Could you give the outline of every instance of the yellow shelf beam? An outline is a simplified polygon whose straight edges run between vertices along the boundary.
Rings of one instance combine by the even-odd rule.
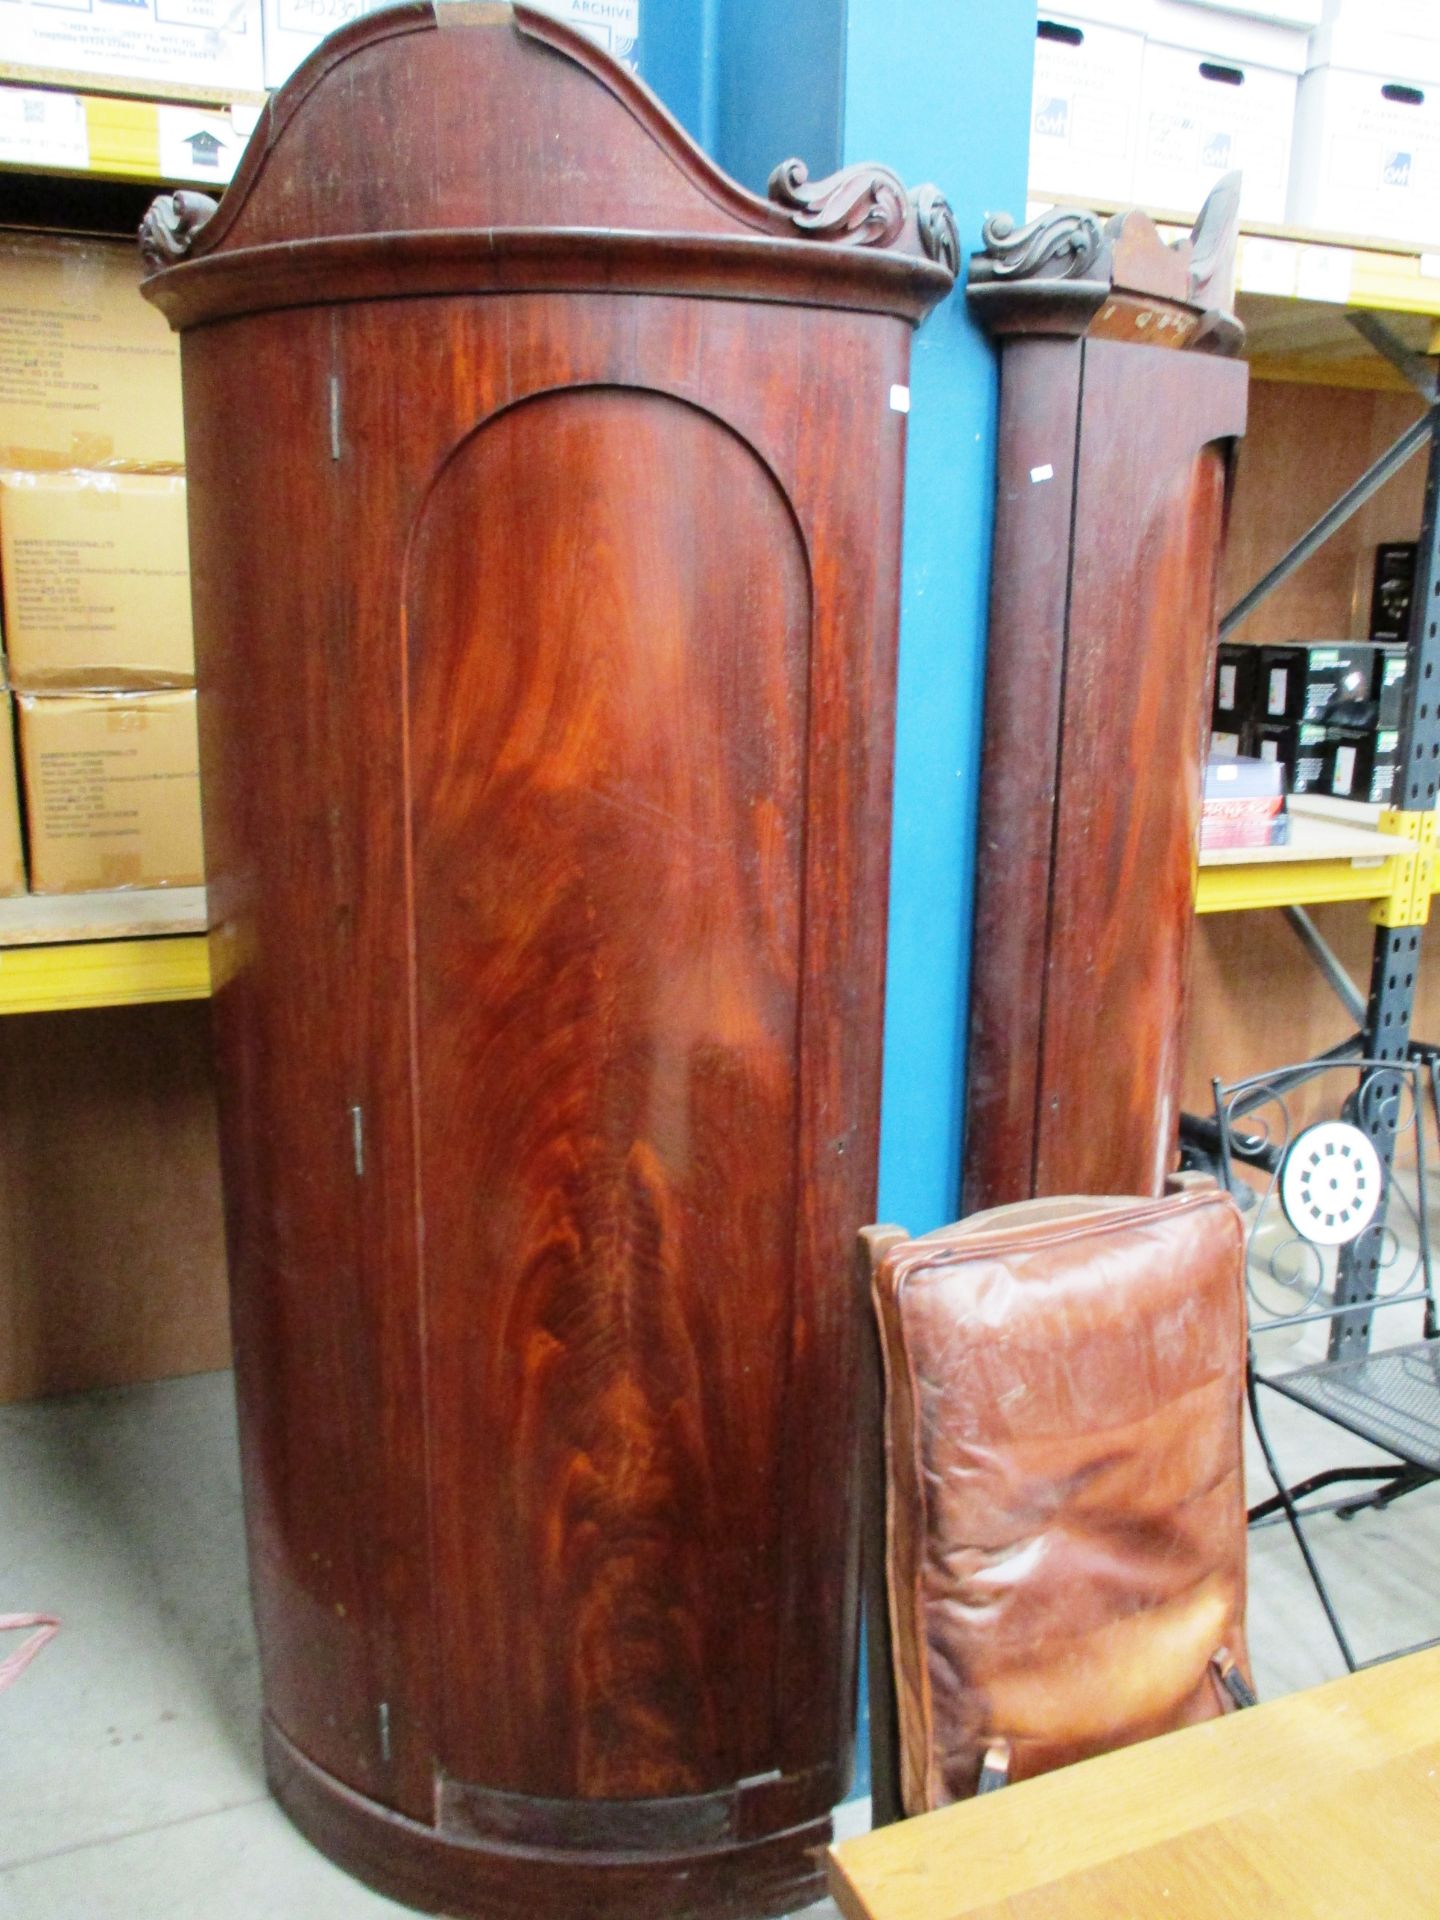
[[[1317,846],[1314,858],[1267,857],[1263,851],[1247,857],[1212,856],[1211,863],[1198,868],[1196,912],[1211,913],[1353,901],[1370,901],[1375,924],[1392,928],[1426,924],[1440,871],[1437,867],[1437,819],[1434,811],[1387,810],[1380,815],[1374,832],[1350,835],[1378,845],[1382,835],[1400,843],[1394,854],[1375,856],[1350,850],[1323,851]],[[1308,852],[1308,838],[1325,830],[1325,822],[1302,813],[1292,816],[1292,833],[1307,835],[1297,849]]]
[[[211,988],[207,941],[202,934],[143,939],[96,941],[66,945],[0,948],[0,1014],[54,1011],[208,998]]]
[[[1280,862],[1265,864],[1202,867],[1198,874],[1196,913],[1211,913],[1358,900],[1389,900],[1395,892],[1397,869],[1404,863],[1393,858],[1361,867],[1346,859]]]

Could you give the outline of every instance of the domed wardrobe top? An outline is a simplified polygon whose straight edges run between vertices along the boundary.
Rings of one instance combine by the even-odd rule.
[[[156,278],[145,290],[178,329],[249,311],[425,292],[546,291],[682,292],[887,312],[916,322],[952,286],[959,249],[950,207],[931,186],[910,192],[885,168],[862,163],[815,182],[798,159],[776,167],[763,200],[718,170],[644,86],[574,29],[531,7],[476,0],[418,0],[363,17],[326,40],[267,104],[222,207],[188,190],[157,200],[142,229],[142,253]]]

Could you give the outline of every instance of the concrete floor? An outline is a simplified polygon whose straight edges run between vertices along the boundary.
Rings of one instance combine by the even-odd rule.
[[[0,1702],[0,1920],[356,1920],[407,1913],[336,1871],[289,1826],[264,1793],[257,1736],[258,1678],[247,1600],[230,1376],[218,1374],[0,1411],[0,1610],[49,1610],[63,1616],[63,1631]],[[1380,1514],[1321,1524],[1316,1534],[1364,1655],[1440,1633],[1440,1486]],[[1262,1697],[1337,1675],[1342,1665],[1285,1529],[1252,1533],[1251,1642]],[[1293,1476],[1364,1450],[1280,1402],[1271,1431]],[[846,1811],[846,1826],[866,1818],[864,1804]],[[809,1920],[835,1915],[828,1903],[810,1910]]]

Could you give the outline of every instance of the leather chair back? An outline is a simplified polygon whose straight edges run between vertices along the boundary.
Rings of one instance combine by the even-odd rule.
[[[1210,1188],[1156,1200],[1044,1199],[993,1210],[923,1237],[896,1241],[872,1271],[885,1373],[887,1485],[886,1569],[897,1695],[902,1803],[915,1814],[973,1794],[985,1762],[1016,1779],[1216,1715],[1249,1687],[1244,1633],[1246,1524],[1242,1448],[1245,1348],[1242,1221],[1229,1196]]]

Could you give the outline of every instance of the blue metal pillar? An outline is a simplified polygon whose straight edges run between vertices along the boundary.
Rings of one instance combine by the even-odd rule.
[[[918,1233],[953,1218],[957,1212],[982,688],[993,498],[997,384],[993,351],[967,317],[961,291],[928,320],[915,342],[907,472],[879,1215]],[[945,191],[958,218],[963,257],[978,247],[983,214],[1007,208],[1023,218],[1035,19],[1021,0],[848,0],[843,160],[881,159],[911,184],[931,179]]]
[[[727,171],[755,192],[763,192],[771,169],[781,160],[799,155],[817,178],[839,166],[843,104],[846,0],[799,0],[779,16],[772,0],[642,0],[641,75],[703,148]]]

